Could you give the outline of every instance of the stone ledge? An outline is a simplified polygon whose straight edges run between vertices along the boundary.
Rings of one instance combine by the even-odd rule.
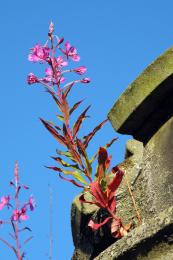
[[[127,236],[119,240],[109,247],[93,260],[111,260],[115,259],[122,260],[133,260],[137,259],[146,260],[155,259],[159,260],[163,259],[165,260],[169,259],[173,259],[173,207],[171,207],[166,210],[162,212],[155,218],[148,220],[148,222],[144,223],[140,226],[131,231]],[[153,253],[153,256],[155,250],[155,256],[150,257]],[[166,253],[169,256],[166,259]],[[165,246],[166,250],[163,250]]]
[[[117,131],[123,134],[129,134],[133,135],[138,140],[143,141],[142,138],[137,138],[138,134],[135,136],[135,133],[139,131],[142,126],[145,125],[148,118],[153,113],[163,104],[166,99],[172,96],[173,89],[172,91],[173,79],[173,47],[169,49],[144,70],[140,76],[132,83],[120,97],[109,112],[108,117],[116,131]],[[171,112],[167,111],[163,116],[159,117],[159,121],[163,120],[167,120],[170,113],[172,117],[173,112],[171,109]],[[146,130],[145,133],[139,135],[146,135]],[[151,129],[151,124],[148,128]],[[158,121],[153,119],[152,119],[152,121]],[[160,123],[163,124],[163,122]]]

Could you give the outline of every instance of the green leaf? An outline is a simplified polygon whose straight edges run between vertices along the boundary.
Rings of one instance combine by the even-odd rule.
[[[81,170],[78,165],[79,164],[70,164],[66,162],[59,157],[50,157],[52,158],[57,162],[61,164],[62,166],[72,168],[79,170]]]
[[[74,162],[76,162],[71,155],[70,152],[66,151],[66,152],[61,151],[57,149],[56,148],[56,153],[60,155],[62,155],[68,158]]]
[[[88,184],[84,179],[79,172],[75,171],[76,172],[72,171],[68,171],[64,170],[62,172],[66,175],[71,175],[78,181],[86,185],[88,185]]]
[[[64,122],[64,117],[61,115],[57,115],[57,117],[59,120]]]
[[[84,146],[81,140],[77,138],[76,137],[76,141],[77,147],[79,152],[82,156],[83,157],[87,172],[89,177],[91,177],[92,173],[92,168],[88,158],[88,156]]]

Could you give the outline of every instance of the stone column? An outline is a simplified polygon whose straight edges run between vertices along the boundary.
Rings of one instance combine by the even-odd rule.
[[[173,259],[173,162],[173,48],[170,48],[150,65],[144,71],[126,90],[120,97],[111,110],[108,115],[114,129],[119,133],[131,135],[136,138],[127,143],[126,160],[120,165],[126,171],[129,176],[135,199],[143,221],[142,225],[136,227],[126,236],[115,243],[102,253],[96,259],[126,259],[130,260],[135,259],[157,259],[168,260]],[[123,189],[119,203],[120,213],[124,219],[129,221],[134,213],[131,209],[132,205],[126,189]],[[139,160],[134,161],[135,156],[138,157],[141,152]],[[133,151],[136,144],[139,148]],[[126,213],[130,207],[130,213]]]
[[[95,249],[91,241],[92,253],[87,255],[85,259],[101,259],[107,260],[116,259],[126,259],[130,260],[139,259],[148,260],[152,259],[167,260],[173,259],[173,48],[170,48],[143,71],[141,75],[130,85],[117,101],[109,113],[108,117],[114,129],[121,134],[126,134],[131,135],[135,138],[127,142],[125,160],[119,166],[124,170],[128,176],[138,208],[142,218],[142,224],[138,225],[137,220],[134,227],[127,236],[115,242],[100,254],[94,251]],[[124,180],[117,195],[118,205],[118,215],[122,217],[123,221],[127,223],[133,218],[135,214],[131,198],[128,192],[127,186]],[[84,217],[83,210],[78,210],[78,222],[74,213],[72,217],[73,233],[74,240],[78,248],[82,248],[82,244],[76,242],[76,234],[74,231],[74,225],[81,226],[81,221]],[[72,212],[77,208],[77,204],[73,203]],[[81,228],[78,228],[78,234],[82,234]],[[73,259],[83,259],[82,255]],[[96,258],[92,257],[99,254]]]

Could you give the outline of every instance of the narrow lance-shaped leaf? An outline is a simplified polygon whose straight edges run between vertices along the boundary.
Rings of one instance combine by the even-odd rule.
[[[67,96],[71,90],[74,84],[74,82],[70,82],[72,83],[69,83],[69,86],[68,84],[63,92],[66,98]]]
[[[58,142],[65,146],[66,146],[66,143],[64,137],[59,134],[49,123],[44,120],[40,118],[41,121],[47,129],[54,137]]]
[[[84,142],[85,147],[87,147],[89,143],[98,130],[100,130],[103,125],[109,120],[107,119],[105,120],[96,127],[94,129],[91,133],[86,136],[84,136],[85,141]]]
[[[56,98],[55,93],[51,92],[53,91],[48,90],[47,91],[52,97],[60,110],[61,111],[62,111],[61,104],[61,103],[57,97]]]
[[[76,160],[74,160],[69,151],[64,152],[57,149],[56,148],[56,153],[59,155],[65,156],[66,157],[71,160],[71,161],[76,162]]]
[[[106,163],[108,159],[108,155],[106,149],[105,149],[102,147],[99,148],[98,157],[98,166],[96,176],[99,183],[101,180],[102,179],[105,177]]]
[[[44,166],[47,168],[58,172],[62,172],[63,170],[61,168],[53,166]]]
[[[115,192],[118,188],[122,180],[124,174],[125,173],[121,170],[116,166],[117,167],[113,167],[112,170],[112,171],[115,175],[115,176],[111,182],[107,185],[107,193],[110,200],[114,195],[115,197]]]
[[[76,171],[71,174],[77,181],[78,181],[85,185],[89,185],[88,184],[84,179],[79,172]]]
[[[62,179],[72,183],[74,185],[81,188],[84,188],[84,186],[79,184],[75,181],[73,179],[69,179],[64,177],[60,174],[59,173],[59,177]]]
[[[89,110],[90,106],[88,106],[82,113],[78,118],[75,124],[74,123],[73,132],[74,137],[75,137],[80,128],[81,125],[86,116],[87,111]]]
[[[93,195],[97,202],[100,207],[105,208],[106,208],[107,204],[107,198],[105,194],[103,192],[99,183],[96,181],[97,182],[92,182],[90,185],[91,194]]]
[[[74,104],[72,108],[70,110],[69,114],[71,115],[79,106],[83,101],[83,100],[80,101]]]
[[[61,164],[62,166],[67,167],[73,168],[76,169],[81,170],[78,165],[79,164],[70,164],[66,162],[59,157],[52,157],[55,161]]]
[[[46,168],[53,170],[60,173],[61,172],[65,174],[66,175],[70,175],[72,176],[78,181],[85,185],[89,185],[88,184],[84,179],[81,174],[82,173],[80,173],[76,171],[65,170],[57,167],[51,166],[46,166]]]
[[[80,139],[76,138],[76,142],[78,149],[79,152],[82,156],[84,160],[86,167],[87,171],[87,175],[91,181],[92,169],[92,168],[88,158],[87,153],[83,144]]]
[[[103,149],[104,147],[105,149],[110,147],[118,138],[113,138],[111,141],[104,146],[103,145]],[[94,160],[95,160],[98,155],[98,150],[89,161],[90,161],[90,164],[92,164]]]
[[[54,127],[58,130],[61,131],[61,128],[53,123],[53,122],[49,120],[49,121],[46,122],[48,123]]]
[[[59,120],[64,122],[64,117],[61,115],[57,115],[57,117]]]
[[[63,131],[66,142],[66,144],[71,155],[74,160],[79,163],[79,164],[83,169],[83,164],[80,156],[76,150],[76,148],[73,138],[69,133],[67,128],[65,124],[63,124]]]
[[[61,110],[62,111],[65,123],[67,126],[69,123],[69,106],[65,96],[63,92],[62,94],[62,97]]]
[[[85,200],[84,194],[83,194],[79,197],[79,201],[82,203],[85,203],[97,205],[97,203],[93,201],[89,201]]]

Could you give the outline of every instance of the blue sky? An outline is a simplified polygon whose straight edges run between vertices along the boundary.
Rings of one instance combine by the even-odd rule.
[[[62,181],[53,173],[42,166],[54,164],[49,156],[55,155],[55,149],[59,146],[56,142],[44,128],[38,119],[40,117],[51,120],[55,120],[56,108],[49,97],[41,87],[29,87],[26,83],[26,77],[29,72],[42,73],[42,67],[33,65],[27,61],[29,49],[37,42],[45,43],[49,22],[53,19],[58,34],[64,37],[76,46],[81,57],[81,64],[88,67],[88,75],[92,81],[90,85],[80,86],[72,96],[72,101],[86,98],[85,105],[92,104],[90,113],[91,117],[84,128],[86,132],[90,130],[98,123],[104,119],[115,101],[126,88],[148,64],[166,49],[173,44],[173,18],[172,14],[173,4],[172,0],[152,0],[138,1],[116,0],[61,1],[57,0],[47,1],[32,0],[28,1],[12,1],[6,0],[1,3],[0,25],[1,39],[0,43],[1,55],[1,84],[0,121],[1,119],[0,138],[1,149],[0,156],[0,196],[9,192],[8,184],[12,177],[15,159],[19,161],[21,182],[31,186],[28,195],[32,193],[37,202],[37,207],[28,222],[33,231],[34,239],[28,245],[26,250],[28,253],[26,259],[48,259],[49,247],[49,184],[53,191],[53,259],[67,260],[71,257],[73,249],[70,226],[70,210],[72,199],[81,191],[67,183]],[[123,160],[125,143],[129,137],[116,134],[109,123],[101,131],[90,145],[91,153],[114,136],[119,136],[119,140],[110,151],[113,156],[113,163],[115,164]],[[0,242],[1,259],[15,259],[12,253]],[[0,237],[6,237],[7,230],[4,225],[0,229]]]

